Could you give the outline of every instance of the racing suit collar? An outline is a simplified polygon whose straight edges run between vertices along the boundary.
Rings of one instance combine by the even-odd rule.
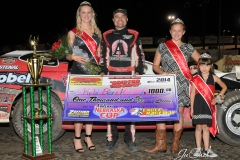
[[[123,28],[122,30],[118,30],[115,28],[113,32],[115,34],[123,34],[127,32],[127,27]]]

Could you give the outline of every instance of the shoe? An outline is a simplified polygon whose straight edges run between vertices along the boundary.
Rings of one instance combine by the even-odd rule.
[[[85,139],[84,138],[84,142],[87,148],[91,151],[96,150],[96,148],[93,144],[93,146],[88,146],[88,145]],[[85,133],[85,138],[88,137],[91,139],[91,135],[86,135]]]
[[[202,148],[195,148],[195,152],[193,153],[193,157],[200,157],[202,155],[201,150],[202,152]]]
[[[138,151],[138,150],[136,146],[135,142],[130,142],[126,143],[126,145],[129,150],[129,151],[134,152]]]
[[[105,151],[109,151],[107,152],[113,151],[116,146],[116,141],[108,141],[106,147]]]
[[[211,146],[210,147],[207,151],[206,150],[203,156],[206,157],[213,157],[211,158],[215,157],[218,157],[218,155],[212,151]]]
[[[73,143],[75,151],[79,153],[83,153],[84,151],[84,149],[82,148],[76,149],[74,141],[74,140],[73,138]],[[80,140],[81,143],[81,137],[75,137],[75,139]]]

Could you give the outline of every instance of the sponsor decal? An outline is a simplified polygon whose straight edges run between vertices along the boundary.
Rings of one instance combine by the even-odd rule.
[[[18,65],[0,65],[0,70],[18,70],[19,69]]]
[[[13,58],[10,57],[6,58],[2,58],[2,63],[5,64],[14,64],[16,62],[16,58]]]
[[[102,84],[102,78],[88,77],[87,78],[81,77],[74,77],[70,79],[70,85],[94,85],[101,86]]]
[[[0,106],[0,111],[5,112],[7,112],[8,107],[6,106]]]
[[[88,118],[90,115],[90,111],[84,110],[70,110],[68,114],[68,117],[84,117]]]
[[[63,76],[62,79],[62,81],[65,87],[67,84],[68,77],[67,76]]]
[[[156,82],[158,83],[167,82],[171,82],[170,78],[157,78]]]
[[[98,118],[105,119],[117,119],[115,118],[120,117],[125,115],[129,112],[123,107],[114,108],[112,105],[101,104],[99,104],[95,106],[94,109],[93,113],[98,116],[100,117]]]
[[[4,119],[8,117],[8,113],[0,111],[0,119]]]
[[[124,80],[114,81],[110,81],[110,88],[117,88],[132,87],[137,87],[141,84],[139,79],[132,79],[128,80]]]
[[[6,83],[7,84],[19,84],[26,83],[26,84],[30,83],[31,76],[30,73],[25,74],[9,73],[0,73],[0,84]]]

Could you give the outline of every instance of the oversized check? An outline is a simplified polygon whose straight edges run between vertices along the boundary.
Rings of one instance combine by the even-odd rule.
[[[175,75],[161,76],[163,75],[143,75],[135,77],[129,76],[103,76],[81,75],[69,74],[68,79],[62,119],[64,121],[100,121],[123,122],[157,121],[168,121],[179,120],[179,113],[177,92],[176,79]]]

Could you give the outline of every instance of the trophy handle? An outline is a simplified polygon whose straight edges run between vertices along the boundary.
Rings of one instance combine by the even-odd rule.
[[[42,71],[43,65],[43,59],[41,58],[40,66],[39,73],[43,72]]]
[[[27,62],[28,68],[32,77],[33,77],[33,70],[32,69],[34,68],[31,67],[32,65],[31,59],[30,61],[27,57]]]

